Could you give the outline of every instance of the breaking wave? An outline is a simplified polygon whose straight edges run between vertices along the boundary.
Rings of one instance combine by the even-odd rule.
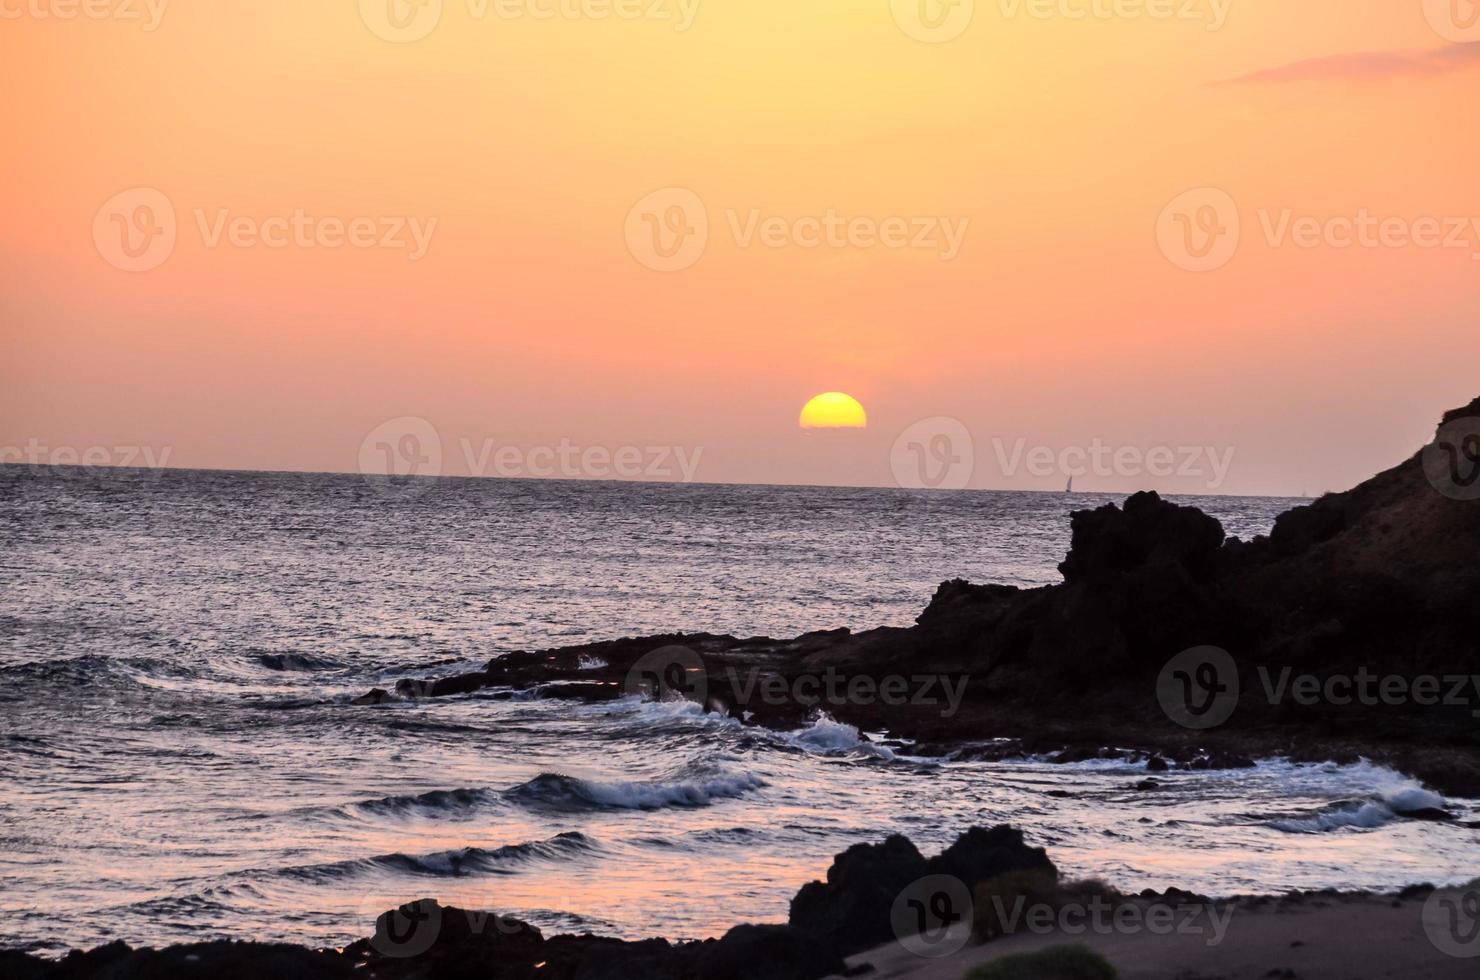
[[[522,865],[539,860],[568,860],[574,857],[599,852],[600,847],[594,840],[578,832],[568,832],[544,841],[528,842],[491,849],[471,847],[419,855],[396,853],[338,862],[277,869],[276,875],[313,881],[349,878],[377,872],[436,877],[461,877],[478,874],[513,874]]]
[[[560,774],[544,773],[503,793],[505,799],[526,806],[564,810],[613,809],[655,810],[672,807],[702,807],[720,799],[737,797],[766,785],[759,777],[743,773],[735,774],[719,773],[696,779],[668,782],[603,782],[580,779]]]

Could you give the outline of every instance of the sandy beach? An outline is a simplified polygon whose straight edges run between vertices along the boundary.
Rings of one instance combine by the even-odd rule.
[[[1009,957],[1067,944],[1082,945],[1105,957],[1123,980],[1266,980],[1270,978],[1337,980],[1422,977],[1443,980],[1475,977],[1478,961],[1445,953],[1431,940],[1423,922],[1426,896],[1318,896],[1278,899],[1246,899],[1230,903],[1227,929],[1218,942],[1211,944],[1212,930],[1158,935],[1148,931],[1021,934],[967,947],[952,955],[935,959],[922,958],[893,943],[849,959],[850,968],[871,967],[867,976],[881,980],[962,980],[971,969]],[[1480,943],[1471,950],[1480,954]]]

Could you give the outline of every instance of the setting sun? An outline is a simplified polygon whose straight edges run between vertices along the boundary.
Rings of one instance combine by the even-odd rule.
[[[816,396],[806,403],[800,412],[799,425],[803,428],[867,428],[867,418],[864,408],[855,398],[840,392],[827,392]]]

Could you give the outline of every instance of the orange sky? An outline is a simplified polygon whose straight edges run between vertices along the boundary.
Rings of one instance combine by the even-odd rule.
[[[1441,411],[1480,394],[1480,202],[1479,49],[1462,0],[979,0],[963,30],[952,7],[933,37],[910,0],[423,0],[399,40],[383,2],[90,0],[101,17],[62,19],[72,0],[0,0],[0,197],[0,447],[150,447],[173,465],[355,471],[369,435],[390,418],[425,419],[440,440],[443,473],[478,469],[464,446],[599,448],[676,446],[701,455],[692,476],[707,481],[891,484],[898,476],[899,434],[923,418],[951,418],[971,437],[970,487],[1060,488],[1063,472],[1005,471],[999,447],[1202,447],[1236,451],[1221,481],[1125,471],[1081,476],[1083,489],[1293,493],[1342,488],[1419,447]],[[1174,243],[1227,199],[1240,227],[1237,252],[1219,269],[1189,272]],[[869,411],[867,431],[829,434],[799,430],[796,413],[811,395],[835,389],[857,396]],[[143,200],[172,208],[173,248],[132,260],[119,250]],[[705,247],[662,259],[642,242],[675,215],[707,221]],[[1326,221],[1389,221],[1387,234],[1348,247]],[[1227,197],[1194,196],[1184,217],[1162,211],[1183,193],[1207,187]],[[1464,248],[1425,247],[1426,218]],[[1280,226],[1320,222],[1306,248]],[[833,242],[823,231],[830,216],[858,232]],[[890,248],[876,239],[903,227],[911,244]],[[364,246],[344,243],[356,218]],[[299,239],[286,220],[313,220]]]

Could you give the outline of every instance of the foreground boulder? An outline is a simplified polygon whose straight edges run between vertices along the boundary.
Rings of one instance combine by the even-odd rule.
[[[792,926],[828,938],[847,956],[898,939],[892,915],[896,899],[917,881],[937,874],[959,879],[968,895],[980,884],[1007,873],[1037,871],[1056,876],[1056,869],[1042,848],[1027,847],[1019,830],[1000,825],[989,830],[974,827],[938,856],[926,859],[907,838],[895,834],[879,845],[858,844],[836,857],[823,883],[815,881],[804,886],[792,900],[789,921]]]

